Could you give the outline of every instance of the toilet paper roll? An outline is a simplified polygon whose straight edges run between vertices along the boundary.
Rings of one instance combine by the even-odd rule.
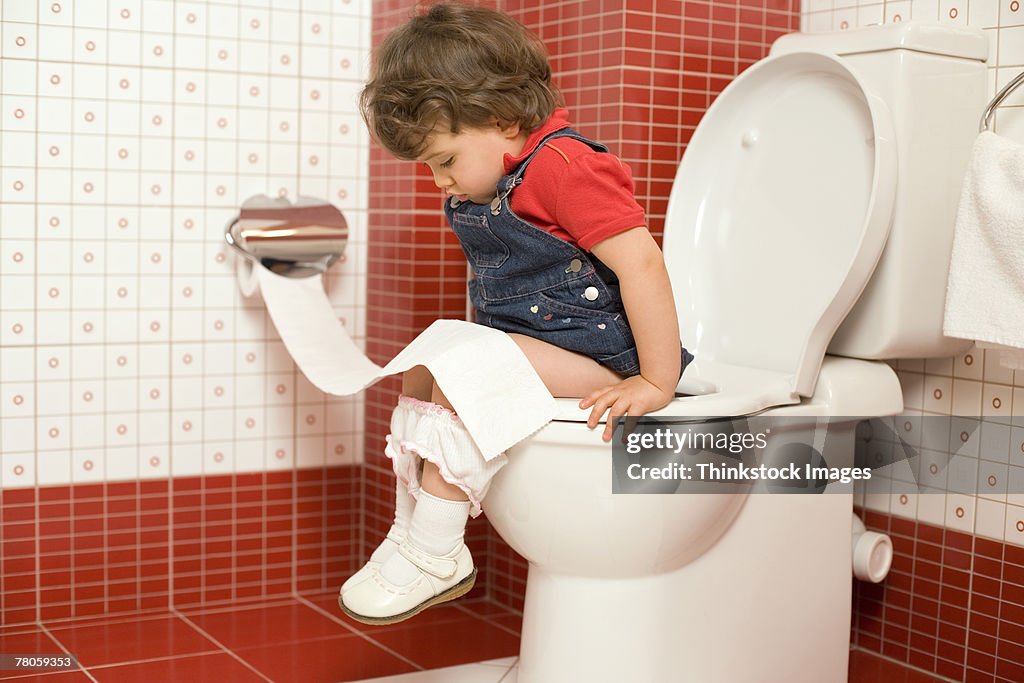
[[[518,345],[503,331],[460,320],[436,320],[383,368],[375,364],[356,346],[336,316],[323,289],[322,276],[288,278],[277,275],[262,266],[244,262],[239,269],[239,285],[247,297],[259,290],[285,347],[308,380],[322,391],[336,395],[353,395],[382,378],[406,371],[417,365],[426,366],[468,430],[485,459],[490,460],[546,425],[554,417],[555,401]]]

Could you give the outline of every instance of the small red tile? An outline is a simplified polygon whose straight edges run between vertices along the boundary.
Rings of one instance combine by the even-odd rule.
[[[990,608],[996,612],[1001,620],[1012,622],[1016,624],[1024,626],[1024,606],[1019,605],[1007,602],[997,603]]]
[[[975,552],[979,555],[992,559],[998,560],[1002,560],[1004,544],[999,542],[979,537],[975,539]]]
[[[1004,557],[1007,562],[1021,566],[1024,566],[1024,547],[1012,545],[1013,544],[1004,544]]]
[[[1017,643],[1024,643],[1024,626],[1007,621],[998,622],[998,636],[1002,639]],[[991,635],[995,635],[994,630]]]
[[[990,655],[995,655],[997,642],[996,638],[977,632],[972,632],[969,634],[968,645],[971,649]]]
[[[995,677],[993,672],[985,672],[968,666],[965,673],[964,683],[995,683]]]
[[[1006,602],[1024,606],[1024,586],[1007,583],[1003,583],[1001,599]]]
[[[970,595],[969,591],[960,589],[949,585],[942,585],[940,593],[940,600],[946,604],[951,604],[962,608],[966,608],[970,601]]]
[[[967,653],[967,666],[976,669],[980,671],[994,674],[995,664],[995,660],[994,656],[977,651],[973,649],[969,649]]]
[[[1010,660],[999,657],[996,662],[996,676],[1013,681],[1024,681],[1024,664],[1021,663],[1020,659]]]
[[[955,644],[961,644],[966,642],[967,633],[966,629],[943,622],[939,622],[937,635],[940,640]],[[982,628],[978,628],[976,620],[985,618],[980,615],[976,615],[972,620],[972,629],[976,629],[980,632],[995,636],[994,623],[992,623],[993,630],[991,634]]]
[[[955,680],[962,680],[964,675],[964,669],[962,657],[958,662],[949,661],[939,657],[936,661],[936,666],[935,673],[941,676]]]
[[[1002,576],[1003,581],[1018,586],[1024,586],[1024,567],[1008,563],[1004,563],[1002,566],[1003,571]]]
[[[977,574],[994,579],[1000,578],[1003,565],[1001,561],[993,559],[977,554],[973,558],[973,571]]]

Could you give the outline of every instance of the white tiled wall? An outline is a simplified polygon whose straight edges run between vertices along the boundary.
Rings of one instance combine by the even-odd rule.
[[[171,0],[2,0],[0,7],[0,253],[0,486],[9,487],[319,466],[351,461],[361,453],[362,405],[360,399],[327,399],[296,371],[258,300],[242,300],[235,283],[234,257],[223,244],[222,232],[242,201],[255,194],[329,199],[347,215],[351,234],[345,261],[333,268],[326,281],[333,304],[357,342],[363,340],[368,144],[356,105],[370,46],[370,0],[176,2]]]
[[[899,361],[896,365],[904,391],[908,430],[903,433],[910,439],[921,423],[912,419],[919,415],[983,416],[979,429],[955,429],[953,435],[971,433],[951,450],[922,449],[922,475],[931,492],[922,494],[905,461],[891,477],[878,476],[860,491],[861,501],[870,508],[1024,546],[1024,371],[1012,371],[1000,365],[995,353],[975,348],[955,359]],[[902,0],[878,3],[849,0],[805,0],[801,19],[803,30],[817,32],[909,20],[969,26],[983,30],[990,38],[989,97],[1024,69],[1024,9],[1020,0]],[[996,133],[1024,144],[1024,86],[1010,96],[996,112],[993,129]],[[963,492],[964,482],[974,483],[970,495]]]

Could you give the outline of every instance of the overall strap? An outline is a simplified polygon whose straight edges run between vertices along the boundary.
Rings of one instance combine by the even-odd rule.
[[[500,181],[500,196],[504,198],[516,187],[520,184],[527,168],[534,158],[544,147],[550,141],[561,138],[569,138],[577,140],[586,144],[596,151],[603,152],[609,152],[608,148],[600,143],[590,140],[571,128],[566,127],[553,132],[542,139],[531,153],[509,174]]]

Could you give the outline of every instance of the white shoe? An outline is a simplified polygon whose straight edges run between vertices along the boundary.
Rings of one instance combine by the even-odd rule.
[[[377,569],[392,553],[387,553],[385,557],[378,561],[371,559],[358,570],[348,579],[344,582],[339,591],[339,595],[343,594],[355,586],[370,578]],[[396,546],[400,546],[404,541],[407,535],[407,531],[398,531],[394,525],[389,530],[383,543],[378,547],[378,551],[388,541],[393,542]],[[376,549],[373,554],[379,555]]]
[[[346,591],[339,598],[339,604],[344,613],[359,622],[374,625],[392,624],[405,620],[431,606],[456,599],[472,589],[477,572],[467,546],[463,542],[444,556],[431,555],[413,546],[407,540],[399,546],[398,551],[420,570],[418,576],[410,583],[404,586],[397,586],[386,580],[377,569],[373,570],[369,580],[365,580]]]

